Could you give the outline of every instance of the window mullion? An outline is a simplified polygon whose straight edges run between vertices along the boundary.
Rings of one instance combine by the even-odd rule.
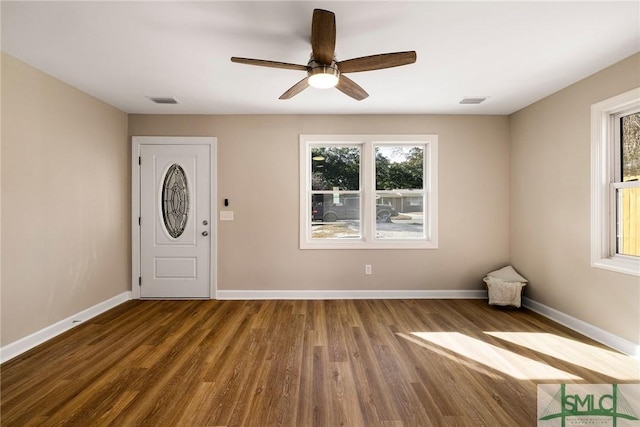
[[[372,204],[375,203],[375,174],[373,157],[374,153],[373,147],[371,141],[364,141],[362,148],[361,174],[362,192],[361,200],[362,206],[362,215],[363,237],[366,242],[373,242],[375,234],[375,208],[372,209]]]

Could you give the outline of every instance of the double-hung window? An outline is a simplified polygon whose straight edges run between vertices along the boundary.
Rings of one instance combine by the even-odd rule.
[[[301,135],[300,140],[300,247],[304,249],[389,248],[437,248],[437,135],[404,135],[400,136],[384,135]]]
[[[640,275],[640,89],[636,89],[599,103],[592,106],[592,238],[591,249],[593,266],[629,274]]]

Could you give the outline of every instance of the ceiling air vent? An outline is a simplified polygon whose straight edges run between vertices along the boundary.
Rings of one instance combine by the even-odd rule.
[[[150,100],[158,104],[178,104],[179,102],[175,98],[171,97],[148,97]]]
[[[458,103],[463,104],[479,104],[486,100],[488,98],[486,97],[465,97]]]

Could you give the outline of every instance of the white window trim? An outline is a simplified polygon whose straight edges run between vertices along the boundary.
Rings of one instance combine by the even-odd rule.
[[[299,232],[301,249],[438,249],[438,135],[300,135],[300,228]],[[308,190],[310,186],[310,157],[311,147],[318,144],[337,145],[364,144],[363,150],[361,154],[361,184],[360,188],[362,192],[361,203],[375,206],[375,200],[371,199],[369,192],[375,185],[375,169],[369,165],[375,161],[375,154],[368,144],[390,144],[397,143],[406,144],[411,142],[425,146],[424,160],[426,169],[424,183],[425,204],[428,208],[424,221],[426,238],[417,240],[397,239],[375,239],[375,224],[363,215],[361,219],[361,231],[363,235],[361,239],[328,240],[312,239],[309,233],[311,229],[311,217],[308,212],[311,202]],[[373,173],[367,174],[367,169]]]
[[[616,128],[613,117],[620,112],[640,105],[640,87],[590,106],[591,108],[591,255],[591,266],[626,274],[640,276],[640,257],[620,255],[615,253],[615,212],[611,212],[612,203],[616,166],[614,161],[615,157],[614,134]]]

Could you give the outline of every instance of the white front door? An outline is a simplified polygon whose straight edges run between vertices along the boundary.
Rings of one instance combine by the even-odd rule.
[[[141,298],[187,298],[194,299],[211,297],[211,283],[212,249],[216,246],[211,244],[212,235],[211,196],[212,177],[211,170],[211,144],[143,144],[139,145],[140,197],[140,273],[139,286]]]

